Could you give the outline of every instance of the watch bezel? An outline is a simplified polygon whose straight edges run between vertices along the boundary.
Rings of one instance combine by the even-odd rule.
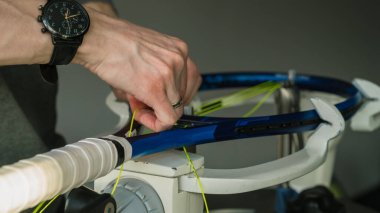
[[[81,8],[81,9],[84,13],[84,15],[87,21],[87,25],[86,27],[80,34],[76,35],[66,35],[62,33],[58,32],[52,27],[51,27],[49,22],[48,22],[46,14],[47,14],[47,11],[51,5],[57,2],[57,1],[52,0],[54,1],[49,1],[43,8],[41,16],[42,22],[44,26],[52,35],[53,36],[65,39],[72,38],[80,37],[84,35],[89,29],[90,25],[90,19],[87,11],[81,4],[74,0],[61,0],[58,2],[67,2],[74,3],[76,6]]]

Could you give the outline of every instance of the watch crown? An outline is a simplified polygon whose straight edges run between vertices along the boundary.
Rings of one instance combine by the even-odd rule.
[[[38,9],[41,10],[43,9],[43,5],[39,5]]]
[[[42,16],[40,14],[37,18],[38,23],[39,22],[42,22]]]
[[[47,29],[46,28],[42,28],[41,31],[43,33],[47,32]]]

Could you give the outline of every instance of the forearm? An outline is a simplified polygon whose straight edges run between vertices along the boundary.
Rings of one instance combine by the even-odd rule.
[[[0,28],[2,32],[0,34],[0,65],[31,64],[44,64],[48,62],[52,53],[53,47],[50,36],[49,34],[41,32],[42,25],[37,20],[37,16],[41,13],[38,9],[39,5],[44,5],[47,0],[30,0],[26,1],[14,0],[0,0]]]
[[[111,5],[100,1],[90,2],[84,5],[90,17],[90,26],[71,63],[82,65],[105,81],[118,92],[119,98],[130,101],[132,110],[137,110],[136,119],[149,128],[157,131],[169,128],[183,114],[183,107],[173,107],[173,103],[183,100],[184,103],[188,103],[199,87],[201,80],[197,67],[188,56],[188,48],[185,42],[177,38],[148,29],[118,18]],[[0,43],[0,65],[31,64],[47,64],[52,56],[53,48],[51,33],[41,33],[42,24],[36,21],[41,12],[37,9],[39,5],[45,5],[46,0],[0,0]]]
[[[51,34],[41,32],[42,24],[37,21],[37,16],[41,13],[38,9],[39,5],[44,5],[47,0],[32,0],[24,1],[4,0],[0,0],[0,29],[2,29],[2,33],[0,33],[0,66],[5,65],[28,64],[45,64],[49,62],[53,49],[51,38]],[[116,14],[111,4],[103,1],[88,1],[83,5],[89,10],[94,10],[112,17],[116,17]],[[94,15],[94,13],[89,13]]]

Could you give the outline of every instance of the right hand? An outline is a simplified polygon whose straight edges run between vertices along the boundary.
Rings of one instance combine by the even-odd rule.
[[[89,8],[88,9],[91,20],[91,26],[83,41],[73,62],[83,65],[113,87],[116,95],[120,99],[129,100],[132,110],[137,110],[136,116],[136,120],[154,131],[160,131],[168,128],[176,122],[183,112],[183,106],[175,109],[171,106],[182,97],[184,103],[188,103],[196,93],[201,82],[201,78],[196,66],[188,56],[188,49],[186,43],[177,38],[162,34],[155,31],[138,26],[126,21],[107,16]]]

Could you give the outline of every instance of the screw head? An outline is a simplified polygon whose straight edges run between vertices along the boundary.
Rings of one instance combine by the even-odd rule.
[[[42,28],[41,31],[42,33],[46,33],[48,30],[46,28]]]
[[[38,9],[41,10],[43,10],[43,5],[39,5]]]
[[[37,18],[38,23],[39,22],[42,22],[42,16],[40,14]]]

